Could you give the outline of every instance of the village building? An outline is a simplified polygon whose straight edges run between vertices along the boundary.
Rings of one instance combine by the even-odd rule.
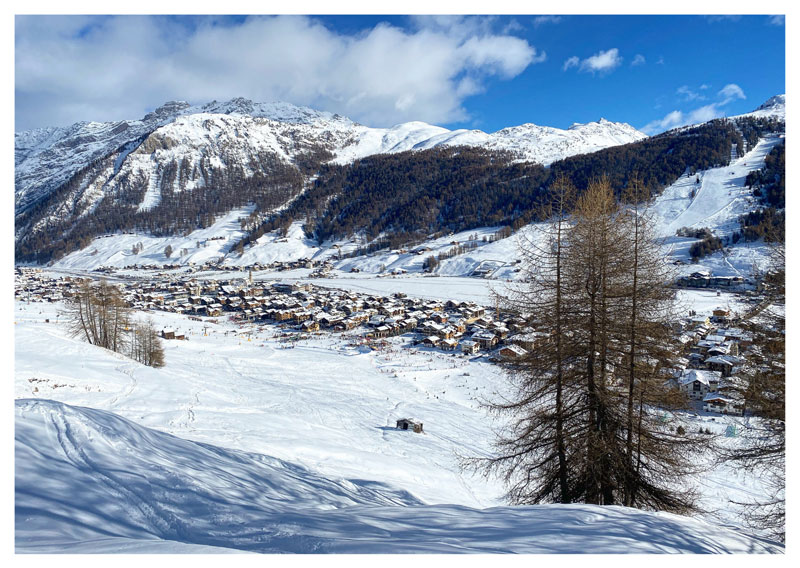
[[[528,351],[521,347],[512,343],[511,345],[506,345],[502,347],[497,351],[498,355],[504,359],[510,360],[514,360],[519,359],[527,355]]]
[[[724,414],[739,415],[743,415],[743,402],[738,398],[728,394],[721,394],[718,392],[710,392],[703,397],[703,410],[707,412],[715,412]]]
[[[416,433],[423,433],[423,426],[422,422],[414,419],[408,418],[398,419],[396,423],[396,428],[402,430],[410,430]]]
[[[692,400],[701,400],[710,392],[717,392],[720,380],[720,373],[714,371],[692,369],[684,372],[678,381],[680,389],[688,395]]]

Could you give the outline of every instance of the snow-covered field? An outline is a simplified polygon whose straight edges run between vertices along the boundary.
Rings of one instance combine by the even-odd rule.
[[[203,546],[194,553],[230,549],[266,552],[554,552],[775,551],[779,548],[718,525],[738,526],[730,500],[761,494],[760,481],[722,467],[698,479],[708,513],[696,520],[613,508],[543,506],[523,508],[505,508],[501,481],[461,471],[458,458],[489,453],[496,424],[479,405],[479,399],[501,396],[505,383],[499,368],[482,360],[409,347],[401,336],[380,352],[356,345],[346,336],[321,336],[289,344],[274,336],[277,328],[206,323],[167,313],[151,314],[157,324],[187,333],[188,341],[165,341],[167,366],[157,370],[67,336],[59,304],[15,303],[16,493],[16,544],[18,552],[185,552],[189,544]],[[690,418],[722,435],[732,418],[703,416]],[[395,420],[409,416],[424,422],[424,434],[395,430]],[[720,297],[699,298],[713,309]]]

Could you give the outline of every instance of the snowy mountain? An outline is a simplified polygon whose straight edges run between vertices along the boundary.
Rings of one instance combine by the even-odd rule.
[[[248,164],[268,152],[289,164],[302,152],[323,149],[338,163],[346,163],[372,154],[431,148],[440,145],[466,145],[514,151],[523,159],[546,164],[564,157],[638,140],[647,137],[629,125],[605,121],[574,125],[566,130],[527,124],[488,134],[478,130],[450,130],[420,122],[409,122],[389,128],[368,128],[339,115],[284,103],[258,103],[238,98],[224,103],[213,102],[195,107],[181,101],[170,101],[141,119],[105,123],[81,122],[68,127],[39,129],[17,133],[15,137],[15,205],[18,213],[40,200],[91,163],[114,154],[113,166],[106,168],[91,184],[108,192],[114,191],[115,177],[124,177],[127,172],[141,177],[150,189],[161,183],[159,170],[175,159],[187,160],[192,173],[204,157],[220,166],[230,163]],[[149,192],[143,206],[148,207],[154,196]],[[200,176],[193,176],[190,183],[197,184]]]
[[[786,94],[780,94],[772,97],[753,111],[739,116],[747,116],[767,118],[772,117],[781,120],[785,120],[785,106]]]

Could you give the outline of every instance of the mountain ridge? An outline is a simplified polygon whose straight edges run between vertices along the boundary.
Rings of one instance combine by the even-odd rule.
[[[192,105],[184,101],[169,101],[140,119],[105,122],[78,122],[70,126],[41,128],[15,133],[15,211],[20,213],[42,199],[77,173],[81,166],[100,159],[140,138],[149,136],[187,116],[203,116],[210,122],[222,121],[224,117],[249,117],[253,119],[264,119],[269,122],[254,121],[256,135],[265,135],[272,132],[280,136],[298,137],[323,142],[335,163],[347,163],[370,155],[432,148],[441,145],[481,146],[496,150],[507,150],[520,153],[520,159],[546,164],[567,156],[641,139],[647,136],[627,124],[610,122],[604,119],[580,125],[576,124],[565,130],[528,123],[504,128],[494,133],[464,129],[452,130],[418,121],[407,122],[387,128],[370,128],[337,114],[282,102],[258,103],[240,97],[224,102],[213,101],[200,105]],[[250,132],[236,132],[237,136],[245,136]]]

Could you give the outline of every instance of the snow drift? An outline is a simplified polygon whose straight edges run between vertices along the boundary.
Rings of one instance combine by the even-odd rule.
[[[535,553],[579,552],[604,553],[686,552],[703,553],[782,553],[781,545],[684,517],[623,508],[580,505],[503,507],[480,510],[451,505],[425,506],[405,492],[377,482],[324,478],[299,466],[267,456],[230,450],[190,441],[145,428],[112,413],[45,400],[16,400],[15,492],[16,552],[186,552],[233,551],[313,553],[504,552]]]

